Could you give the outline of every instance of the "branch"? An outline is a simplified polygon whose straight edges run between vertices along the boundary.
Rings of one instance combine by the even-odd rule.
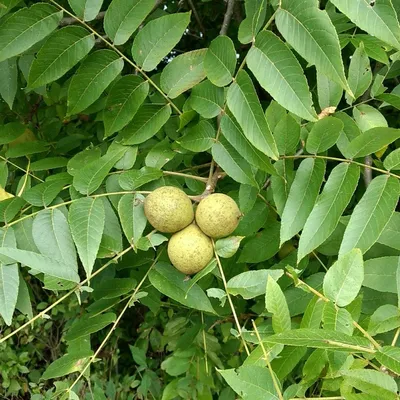
[[[224,17],[223,23],[220,31],[220,35],[226,35],[229,27],[230,22],[232,17],[235,1],[236,0],[227,0],[227,8]]]
[[[193,14],[196,20],[201,32],[204,38],[206,31],[202,23],[198,13],[194,5],[192,0],[188,0],[188,3],[193,12]]]
[[[79,23],[79,22],[76,18],[70,17],[66,17],[61,20],[59,25],[62,27]],[[101,12],[93,19],[96,20],[100,20],[104,18],[105,14],[105,12]]]

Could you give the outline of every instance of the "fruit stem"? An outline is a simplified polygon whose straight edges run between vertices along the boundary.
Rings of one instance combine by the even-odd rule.
[[[243,345],[248,356],[250,355],[250,351],[249,350],[246,342],[244,338],[242,330],[240,325],[239,320],[230,295],[227,286],[227,282],[225,276],[220,259],[216,250],[215,243],[213,239],[212,238],[212,243],[217,264],[221,275],[225,290],[227,298],[231,308],[236,325],[238,331],[241,337]]]

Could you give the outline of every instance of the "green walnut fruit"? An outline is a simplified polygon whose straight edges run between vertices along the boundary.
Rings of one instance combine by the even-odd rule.
[[[144,204],[144,211],[147,218],[151,225],[160,232],[170,233],[178,232],[190,224],[194,218],[194,213],[192,203],[188,196],[180,189],[172,186],[167,186],[156,189],[146,197]]]
[[[213,257],[213,248],[211,240],[194,223],[176,233],[170,238],[168,245],[168,255],[172,264],[180,271],[185,274],[194,274],[206,267]]]
[[[196,212],[196,223],[207,236],[217,239],[230,235],[237,227],[242,215],[235,201],[225,194],[216,193],[208,196],[199,203]]]

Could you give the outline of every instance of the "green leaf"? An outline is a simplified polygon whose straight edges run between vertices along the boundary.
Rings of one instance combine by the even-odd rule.
[[[217,370],[223,377],[230,387],[244,400],[253,400],[260,399],[277,400],[279,399],[272,377],[268,369],[264,367],[254,366],[240,366],[237,370],[233,369],[222,370],[218,369]]]
[[[79,353],[67,354],[64,355],[60,358],[51,363],[46,369],[41,378],[43,380],[53,379],[56,378],[71,374],[71,373],[80,371],[84,368],[88,358],[94,353],[90,350],[86,351],[80,351]]]
[[[378,243],[380,243],[390,247],[394,249],[400,250],[400,213],[395,212],[383,231],[381,235],[378,240]]]
[[[394,400],[398,398],[397,393],[397,383],[392,377],[382,372],[370,369],[350,369],[341,371],[342,375],[347,378],[344,382],[361,391],[381,399],[390,400]]]
[[[323,300],[316,296],[313,296],[309,302],[304,312],[300,326],[300,328],[306,328],[317,329],[320,327],[325,306],[326,303]]]
[[[348,95],[346,97],[348,104],[352,105],[353,100],[358,98],[364,94],[372,82],[372,73],[369,59],[367,55],[364,50],[363,42],[362,41],[356,49],[351,59],[349,67],[348,76],[348,83],[350,88],[354,95],[354,99]]]
[[[287,303],[286,299],[280,287],[274,279],[269,274],[267,282],[265,301],[265,306],[268,312],[272,313],[272,325],[275,333],[279,333],[291,330],[291,320]]]
[[[31,171],[46,171],[50,169],[54,169],[61,168],[66,166],[68,162],[68,159],[64,157],[50,157],[48,158],[42,159],[31,163],[30,168]]]
[[[104,91],[119,74],[122,70],[124,63],[123,59],[116,53],[111,50],[98,50],[88,56],[74,75],[71,80],[68,91],[68,99],[67,103],[68,107],[67,115],[77,114],[84,110],[96,101]]]
[[[167,138],[158,143],[153,147],[151,149],[145,158],[145,162],[146,166],[158,169],[162,168],[166,164],[172,160],[178,153],[174,150],[172,148],[168,138]]]
[[[287,346],[278,354],[280,355],[271,362],[271,367],[274,372],[280,380],[284,380],[293,370],[296,366],[303,358],[307,351],[307,349],[298,347]],[[278,344],[274,346],[279,346]]]
[[[313,208],[319,192],[325,173],[325,160],[308,158],[302,161],[298,169],[294,180],[290,189],[289,195],[284,208],[281,221],[280,245],[293,237],[303,228],[306,221]]]
[[[185,297],[187,297],[187,294],[194,285],[200,280],[207,275],[209,275],[216,268],[217,264],[217,262],[215,258],[213,258],[208,264],[207,266],[193,276],[190,280],[190,284],[187,289]],[[208,297],[213,297],[208,293],[208,289],[207,292]],[[221,290],[224,294],[224,296],[226,296],[225,292]],[[217,289],[215,290],[219,290],[221,289]]]
[[[300,124],[290,115],[284,115],[282,119],[278,122],[273,131],[273,132],[278,149],[280,155],[287,155],[295,153],[300,140]]]
[[[312,104],[312,100],[307,81],[305,77],[301,66],[297,59],[286,44],[273,33],[269,31],[265,31],[258,34],[255,42],[247,56],[247,65],[261,85],[277,102],[293,113],[307,120],[312,121],[317,120],[317,116]]]
[[[400,191],[398,179],[387,175],[381,175],[372,180],[365,193],[351,214],[350,220],[346,228],[340,248],[339,255],[347,252],[353,248],[358,248],[365,254],[379,238],[392,216],[398,202]]]
[[[325,276],[323,284],[324,293],[327,298],[336,303],[340,308],[348,305],[355,299],[359,292],[364,278],[364,268],[362,256],[360,249],[355,248],[346,254],[339,257],[337,261],[330,267]]]
[[[26,283],[23,278],[23,277],[20,272],[19,277],[19,285],[18,296],[16,305],[16,309],[17,309],[22,313],[26,315],[31,319],[33,318],[33,314],[30,296],[28,288]]]
[[[320,120],[314,124],[307,138],[306,147],[307,152],[314,154],[321,153],[329,149],[335,144],[339,137],[341,133],[344,126],[342,121],[334,117],[329,116]]]
[[[8,223],[9,222],[14,218],[26,203],[22,198],[18,197],[13,197],[15,198],[11,198],[1,201],[0,202],[0,221]]]
[[[17,91],[18,79],[17,58],[11,58],[0,62],[0,95],[3,99],[8,105],[10,109],[12,109]]]
[[[72,236],[76,246],[83,266],[88,277],[90,277],[96,258],[99,249],[104,228],[105,218],[105,213],[103,203],[101,199],[83,198],[75,201],[70,206],[68,218]]]
[[[377,127],[368,130],[357,137],[351,141],[346,151],[346,155],[350,158],[357,158],[365,156],[371,154],[380,150],[385,146],[391,143],[400,138],[400,129],[389,128],[385,127]]]
[[[242,236],[231,236],[229,237],[217,240],[215,245],[217,254],[221,257],[224,258],[229,258],[236,254],[236,253],[239,248],[240,244],[244,237]]]
[[[384,366],[392,371],[396,374],[400,374],[400,350],[398,347],[388,346],[382,346],[376,354],[376,359]]]
[[[388,256],[384,257],[370,259],[365,261],[364,268],[364,277],[363,286],[376,290],[380,292],[384,292],[397,293],[396,275],[399,263],[399,256]]]
[[[273,199],[279,215],[282,215],[289,193],[292,183],[294,179],[294,171],[293,160],[289,159],[283,159],[278,161],[274,164],[277,174],[271,177],[271,184]]]
[[[103,204],[105,212],[105,220],[103,233],[97,258],[112,257],[122,251],[122,234],[121,229],[117,215],[116,215],[112,206],[107,198],[102,197]]]
[[[14,263],[6,265],[0,262],[0,314],[4,320],[7,325],[10,326],[12,321],[12,317],[16,306],[18,297],[19,279],[18,265]]]
[[[359,167],[353,164],[341,163],[333,169],[313,209],[306,222],[299,242],[298,257],[298,262],[320,245],[332,234],[339,222],[339,219],[349,202],[357,186],[359,178]]]
[[[34,270],[41,272],[48,275],[74,282],[79,282],[79,276],[75,267],[75,265],[68,264],[68,265],[58,260],[55,260],[49,257],[29,251],[22,250],[6,247],[2,247],[0,250],[0,254],[8,257],[16,261],[28,266]]]
[[[162,106],[151,104],[144,104],[137,112],[130,123],[127,125],[117,137],[116,141],[126,145],[133,145],[142,143],[154,136],[165,124],[168,120],[171,114],[171,108],[169,104]]]
[[[94,296],[95,300],[106,299],[111,299],[119,297],[124,295],[134,290],[137,283],[135,279],[131,278],[116,278],[112,279],[108,279],[104,280],[98,285],[96,287],[94,291]]]
[[[227,288],[229,293],[233,295],[239,295],[246,299],[250,299],[262,295],[266,294],[266,289],[267,281],[270,275],[274,280],[278,280],[283,274],[283,270],[259,269],[261,270],[250,271],[244,272],[237,275],[230,279],[227,284]]]
[[[68,330],[65,336],[65,340],[70,341],[74,340],[83,336],[86,336],[101,330],[116,320],[116,315],[113,313],[104,313],[106,314],[96,315],[92,316],[88,314],[85,315],[81,318],[74,321],[74,322]]]
[[[356,122],[363,133],[373,128],[382,127],[388,127],[388,124],[385,118],[381,112],[375,108],[367,104],[361,104],[353,107],[353,115]]]
[[[319,107],[323,110],[329,107],[337,107],[342,97],[343,93],[343,89],[341,85],[334,81],[329,78],[321,72],[322,71],[317,70],[317,88]]]
[[[187,133],[180,139],[179,138],[178,142],[181,146],[186,149],[195,152],[202,152],[207,150],[211,148],[215,140],[215,129],[211,123],[202,119],[199,123],[188,129]]]
[[[327,302],[324,306],[322,319],[323,323],[324,329],[332,331],[337,331],[351,336],[353,333],[354,327],[352,323],[353,320],[351,314],[344,308],[340,308],[331,302]]]
[[[48,256],[48,257],[59,261],[67,265],[73,266],[74,270],[78,270],[76,251],[67,220],[63,213],[58,209],[41,210],[34,219],[32,229],[32,234],[35,244],[42,255]]]
[[[35,141],[31,142],[25,142],[19,143],[13,146],[14,147],[9,147],[5,154],[7,158],[16,158],[40,153],[47,152],[49,148],[49,143],[41,141]]]
[[[208,298],[202,289],[196,284],[192,286],[188,293],[188,289],[190,282],[184,280],[185,276],[169,264],[164,262],[158,262],[149,274],[149,280],[154,287],[163,294],[178,302],[191,308],[215,314],[215,312]]]
[[[259,187],[256,181],[251,167],[248,163],[235,149],[230,143],[225,140],[221,140],[212,146],[212,154],[213,158],[218,165],[231,177],[236,181],[243,184],[247,184],[252,186]]]
[[[220,114],[222,110],[224,101],[224,92],[223,88],[218,87],[214,85],[208,80],[198,84],[192,89],[191,94],[187,102],[189,106],[204,118],[213,118]]]
[[[167,96],[173,99],[196,85],[203,80],[206,76],[205,70],[203,65],[205,56],[207,49],[200,49],[184,53],[174,58],[162,71],[160,80],[161,88]]]
[[[368,1],[350,2],[346,0],[332,0],[331,2],[344,14],[352,21],[363,30],[367,32],[372,36],[380,39],[398,49],[400,49],[400,29],[397,17],[391,1],[387,0],[377,0],[372,6]]]
[[[85,21],[91,21],[95,19],[99,12],[102,6],[103,0],[68,0],[68,2],[75,14],[81,19]]]
[[[246,0],[245,3],[246,18],[242,21],[239,27],[238,38],[241,43],[246,44],[252,42],[261,28],[264,22],[266,14],[267,6],[267,0]]]
[[[366,338],[347,335],[339,332],[319,329],[297,329],[270,336],[266,339],[267,343],[273,344],[275,343],[293,346],[304,346],[316,348],[330,349],[338,351],[357,352],[372,352],[371,344]]]
[[[386,157],[384,161],[384,167],[388,170],[399,170],[400,168],[400,148],[389,153]]]
[[[47,40],[41,48],[33,61],[29,72],[28,85],[31,89],[43,86],[60,78],[88,54],[95,44],[94,35],[82,27],[76,26],[68,26],[53,33]]]
[[[190,21],[191,12],[185,13],[177,13],[163,16],[147,23],[138,33],[134,40],[132,48],[132,55],[134,60],[142,67],[144,71],[150,71],[156,68],[160,62],[174,47],[178,43],[187,27]]]
[[[163,173],[158,169],[150,167],[144,167],[139,170],[133,170],[127,171],[120,175],[119,182],[120,186],[125,190],[134,190],[143,185],[149,182],[153,181],[162,177]]]
[[[13,141],[19,137],[25,132],[26,128],[22,123],[16,122],[12,122],[1,126],[1,131],[2,133],[0,139],[0,145],[7,144]]]
[[[0,17],[2,17],[11,11],[21,0],[2,0],[2,5],[0,9]]]
[[[400,327],[400,311],[397,306],[389,304],[385,304],[377,309],[375,311],[370,317],[368,328],[368,332],[373,336],[383,333],[389,332]]]
[[[245,135],[252,145],[265,154],[274,159],[278,159],[279,155],[274,138],[270,130],[251,79],[245,71],[240,71],[234,83],[229,88],[227,98],[227,105],[242,128]]]
[[[365,52],[369,57],[378,61],[384,64],[389,64],[389,60],[386,51],[386,43],[375,37],[367,34],[356,34],[351,39],[351,43],[356,47],[360,46],[361,41],[363,43]]]
[[[122,227],[122,228],[129,243],[135,246],[137,242],[141,237],[146,226],[147,222],[146,217],[144,213],[144,196],[139,194],[125,194],[120,200],[118,204],[118,212]]]
[[[0,62],[13,57],[19,55],[27,50],[32,46],[43,39],[54,30],[56,29],[62,17],[63,13],[57,8],[51,5],[43,3],[37,3],[28,8],[23,8],[12,14],[0,27]]]
[[[272,219],[269,224],[260,232],[246,242],[238,260],[238,262],[253,263],[258,263],[269,259],[273,257],[279,250],[279,241],[280,223]]]
[[[221,132],[223,133],[224,137],[230,144],[244,159],[257,168],[271,174],[277,174],[269,159],[260,151],[251,144],[234,118],[227,114],[224,114],[220,122]]]
[[[73,185],[81,194],[89,195],[99,188],[105,178],[118,160],[122,157],[126,150],[127,149],[122,147],[117,150],[109,152],[100,158],[85,165],[73,178]]]
[[[329,78],[338,83],[346,90],[350,90],[345,77],[344,70],[337,33],[327,13],[319,9],[317,1],[311,0],[306,0],[300,3],[296,0],[282,0],[281,5],[277,12],[275,19],[278,30],[289,44],[305,59],[312,65],[316,66],[317,70],[321,71]]]
[[[125,43],[152,10],[154,6],[154,0],[135,0],[131,1],[121,0],[113,0],[107,10],[104,19],[104,28],[106,33],[111,39],[115,45],[120,45]]]
[[[347,114],[343,112],[338,112],[340,113],[335,113],[335,117],[342,121],[344,125],[343,130],[341,134],[338,139],[336,144],[341,153],[347,158],[347,150],[350,142],[358,136],[361,135],[361,132],[353,118],[352,118]]]
[[[216,86],[221,87],[228,85],[232,81],[232,77],[235,71],[236,63],[237,63],[235,47],[232,41],[228,36],[220,35],[211,42],[204,59],[204,68],[208,79]]]
[[[23,195],[24,200],[33,205],[39,207],[43,207],[49,206],[62,190],[64,186],[64,182],[55,180],[56,181],[49,181],[39,184],[24,192]]]
[[[118,80],[111,88],[106,101],[106,107],[104,110],[103,117],[105,128],[105,137],[112,135],[112,134],[121,130],[130,122],[148,95],[149,89],[149,83],[138,76],[134,75],[125,75]]]

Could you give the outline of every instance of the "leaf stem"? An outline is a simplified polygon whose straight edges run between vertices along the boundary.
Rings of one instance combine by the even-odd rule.
[[[151,270],[157,262],[163,251],[162,249],[151,265],[142,279],[137,286],[132,294],[121,312],[118,317],[113,324],[111,328],[102,342],[99,346],[96,351],[87,363],[79,375],[71,385],[66,391],[67,393],[71,392],[72,388],[77,384],[88,368],[98,355],[107,342],[110,337],[116,328],[118,324],[127,310],[131,305],[131,303],[134,299],[137,293],[147,278],[147,277]]]
[[[392,347],[396,346],[396,344],[400,334],[400,329],[399,327],[396,331],[395,335],[391,344],[391,346],[394,346]]]
[[[331,161],[345,162],[353,164],[379,172],[388,175],[392,176],[398,179],[400,179],[400,175],[395,174],[385,170],[362,163],[349,159],[334,157],[327,156],[313,155],[309,154],[311,155],[301,155],[285,156],[281,156],[280,159],[295,159],[316,158],[323,159]]]
[[[163,171],[164,175],[175,176],[183,177],[186,178],[200,181],[206,183],[208,180],[208,178],[198,176],[194,175],[191,175],[183,173],[171,171]]]
[[[77,290],[78,290],[89,281],[89,278],[86,278],[75,287],[68,292],[44,310],[19,327],[9,334],[4,337],[0,338],[0,344],[13,336],[18,332],[32,324],[36,320],[43,317],[45,315],[58,304],[68,297]],[[113,263],[131,250],[131,247],[129,247],[119,253],[113,258],[100,268],[91,275],[90,279],[97,275],[105,269],[111,264]]]
[[[205,367],[206,373],[209,374],[208,360],[207,351],[207,346],[206,335],[204,318],[204,314],[201,310],[201,319],[203,326],[202,332],[203,340],[204,351]]]
[[[2,160],[23,172],[26,174],[28,174],[37,180],[41,182],[45,182],[42,179],[36,176],[27,170],[26,170],[23,168],[12,162],[8,159],[0,155],[0,159]]]
[[[228,301],[230,305],[236,325],[237,328],[247,355],[251,355],[249,350],[246,342],[243,336],[243,333],[240,325],[239,320],[230,295],[227,287],[227,283],[220,259],[217,253],[214,240],[212,238],[212,242],[214,250],[215,257],[216,259],[224,286]]]
[[[142,69],[126,56],[109,41],[105,38],[89,25],[59,4],[54,0],[47,0],[52,3],[64,12],[76,20],[83,25],[102,41],[110,47],[117,53],[136,70],[156,89],[180,116],[182,112],[172,101],[160,88]]]
[[[273,384],[280,400],[283,400],[284,398],[282,394],[280,385],[270,363],[268,354],[261,339],[259,332],[255,323],[253,319],[252,321],[253,327],[256,333],[257,338],[264,354],[264,357],[272,379],[273,380]]]

